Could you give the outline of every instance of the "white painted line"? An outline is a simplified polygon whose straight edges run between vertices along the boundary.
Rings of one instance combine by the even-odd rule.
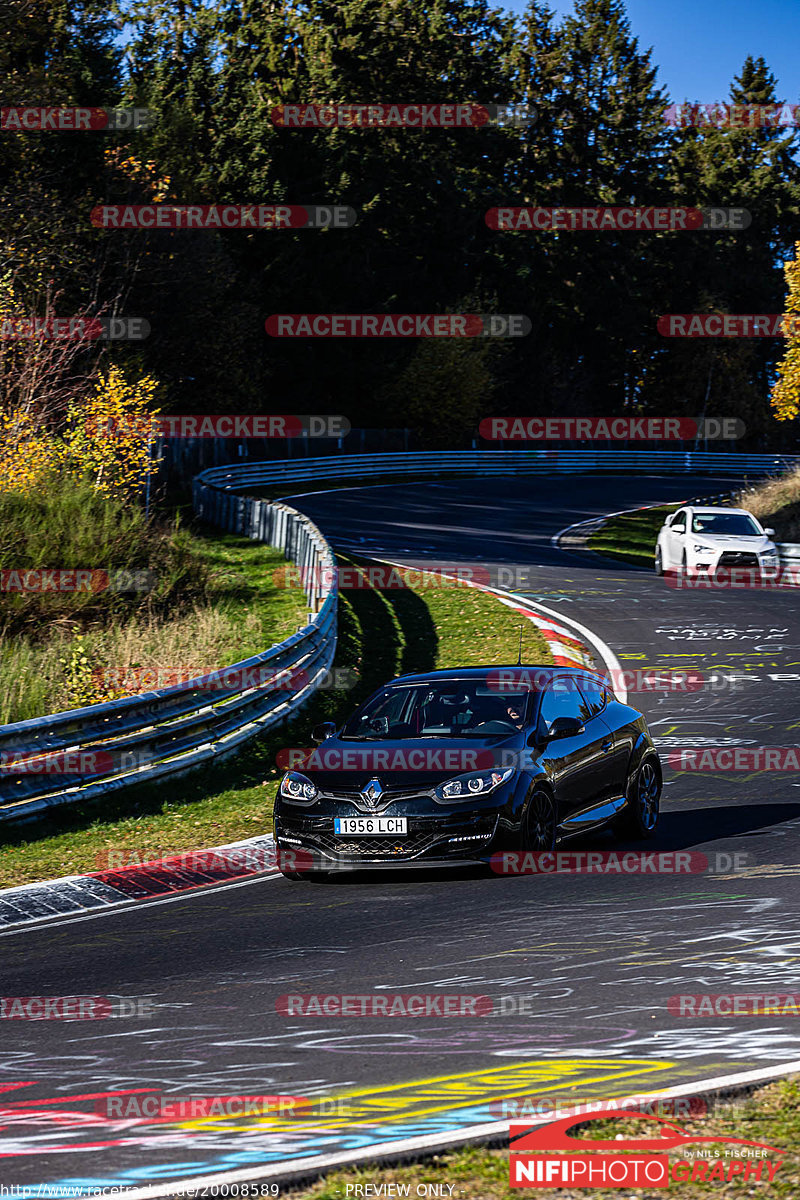
[[[663,501],[655,504],[645,505],[629,510],[620,510],[574,523],[551,536],[550,541],[551,547],[561,550],[560,539],[575,530],[594,525],[598,528],[613,517],[620,516],[649,509],[662,507],[672,501]],[[677,501],[678,506],[690,501]]]
[[[574,523],[551,536],[550,543],[553,548],[561,550],[560,539],[575,530],[594,525],[599,528],[608,520],[616,516],[628,515],[632,513],[663,507],[668,504],[676,503],[678,507],[695,503],[702,503],[702,498],[692,497],[677,501],[665,501],[639,506],[633,509],[615,511]],[[729,493],[720,493],[719,498],[729,498],[736,495],[740,489],[734,489]]]
[[[553,618],[556,623],[570,627],[579,633],[594,647],[605,664],[610,676],[615,682],[615,693],[623,704],[627,702],[627,690],[624,684],[624,677],[620,662],[610,647],[600,637],[587,627],[573,618],[544,606],[538,601],[533,602],[520,595],[512,593],[506,593],[523,605],[531,607],[536,611],[541,611]],[[618,687],[616,681],[620,681]]]
[[[522,595],[486,585],[464,581],[469,586],[495,595],[506,603],[512,602],[516,605],[524,607],[533,613],[544,613],[551,618],[556,628],[563,625],[569,626],[587,639],[605,663],[611,678],[620,680],[619,690],[615,689],[615,693],[623,704],[627,702],[627,691],[624,682],[621,665],[610,647],[597,635],[573,618],[568,617]],[[419,567],[415,568],[408,564],[369,555],[373,560],[402,569],[424,569]],[[447,574],[446,570],[440,570],[439,574]]]
[[[155,1200],[176,1195],[182,1190],[192,1190],[220,1185],[273,1180],[292,1176],[318,1173],[386,1157],[424,1155],[434,1150],[458,1146],[466,1142],[504,1138],[508,1133],[510,1121],[499,1121],[456,1129],[446,1132],[391,1141],[377,1142],[368,1147],[299,1159],[289,1159],[284,1162],[203,1176],[178,1179],[125,1192],[125,1200]],[[617,1106],[647,1099],[686,1097],[768,1082],[800,1071],[800,1059],[779,1065],[682,1084],[659,1091],[642,1091],[614,1099]],[[551,1122],[553,1117],[543,1116],[536,1119],[519,1121],[532,1126]],[[579,1109],[577,1115],[585,1115],[585,1109]]]

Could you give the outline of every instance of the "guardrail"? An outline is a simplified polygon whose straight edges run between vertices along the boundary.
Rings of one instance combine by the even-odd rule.
[[[175,776],[233,752],[239,745],[290,718],[313,694],[331,667],[336,644],[337,595],[333,553],[315,524],[291,507],[227,495],[198,483],[194,491],[204,517],[228,531],[242,534],[282,549],[301,570],[309,608],[309,622],[292,637],[262,653],[187,683],[0,727],[0,820],[28,818],[55,806],[89,800],[128,786]]]
[[[612,450],[553,450],[535,449],[369,454],[328,456],[297,460],[244,463],[232,466],[210,468],[197,477],[194,487],[206,494],[209,488],[238,493],[249,488],[281,486],[286,483],[328,481],[346,478],[358,481],[383,476],[410,476],[421,477],[451,474],[490,476],[566,473],[583,473],[588,471],[682,473],[731,473],[762,476],[800,467],[800,455],[751,455],[719,452]]]
[[[87,800],[135,784],[178,775],[234,751],[240,744],[291,717],[313,694],[330,669],[336,645],[337,596],[333,553],[314,523],[288,506],[237,494],[252,489],[307,481],[452,474],[488,476],[616,471],[701,472],[765,475],[799,466],[800,456],[668,451],[517,449],[513,450],[367,454],[242,464],[207,469],[193,480],[193,498],[197,515],[218,527],[279,547],[301,570],[309,606],[309,623],[292,637],[261,654],[189,683],[0,727],[0,820],[34,816],[53,806]],[[238,676],[238,686],[230,686],[231,675]]]

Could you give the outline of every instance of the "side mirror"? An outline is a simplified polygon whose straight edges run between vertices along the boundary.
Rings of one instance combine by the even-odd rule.
[[[585,728],[584,723],[578,718],[565,716],[563,717],[558,717],[554,720],[547,733],[547,740],[558,740],[579,735],[584,732]]]
[[[765,528],[764,533],[769,537],[773,537],[775,534],[775,530],[772,528]]]
[[[320,744],[332,736],[336,734],[336,727],[333,722],[327,721],[314,726],[311,733],[311,740],[316,744]]]

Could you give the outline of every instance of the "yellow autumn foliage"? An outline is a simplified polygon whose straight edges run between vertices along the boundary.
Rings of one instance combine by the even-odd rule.
[[[133,154],[125,154],[119,147],[110,146],[105,150],[104,157],[107,164],[131,181],[146,189],[149,193],[150,203],[163,203],[170,195],[170,177],[161,173],[155,161],[143,160]]]
[[[160,460],[153,458],[152,447],[156,435],[153,420],[159,411],[153,405],[158,393],[158,381],[147,375],[131,382],[118,367],[112,365],[96,383],[94,392],[88,399],[69,406],[66,431],[62,440],[64,465],[73,475],[90,478],[96,490],[108,495],[133,497],[142,490],[149,475],[153,474]]]
[[[777,378],[770,395],[770,405],[778,421],[794,420],[800,413],[800,338],[789,338],[786,353],[777,368]],[[788,314],[800,314],[800,241],[795,246],[795,259],[783,265],[788,291],[784,312]]]
[[[152,406],[158,391],[158,382],[148,375],[131,381],[118,366],[111,365],[97,380],[92,395],[68,406],[65,430],[59,434],[48,429],[42,414],[29,409],[0,414],[0,491],[14,491],[29,494],[44,485],[54,473],[65,473],[75,478],[90,479],[96,490],[104,494],[133,499],[140,493],[160,462],[152,453],[155,431],[153,419],[159,411]]]
[[[6,492],[13,491],[29,494],[37,490],[50,475],[60,469],[61,456],[58,444],[41,426],[39,419],[30,411],[19,410],[9,413],[0,413],[0,491]]]

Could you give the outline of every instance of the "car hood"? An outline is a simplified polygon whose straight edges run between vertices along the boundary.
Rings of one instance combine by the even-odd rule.
[[[398,790],[426,788],[461,774],[515,764],[523,740],[519,737],[499,738],[495,736],[483,738],[432,738],[358,741],[332,737],[314,749],[305,763],[298,763],[295,768],[324,790],[360,790],[373,778],[378,778],[384,787]]]
[[[697,543],[706,545],[715,550],[719,549],[728,551],[758,553],[773,546],[773,542],[766,536],[752,537],[746,537],[718,534],[691,534],[691,538],[696,539]]]

